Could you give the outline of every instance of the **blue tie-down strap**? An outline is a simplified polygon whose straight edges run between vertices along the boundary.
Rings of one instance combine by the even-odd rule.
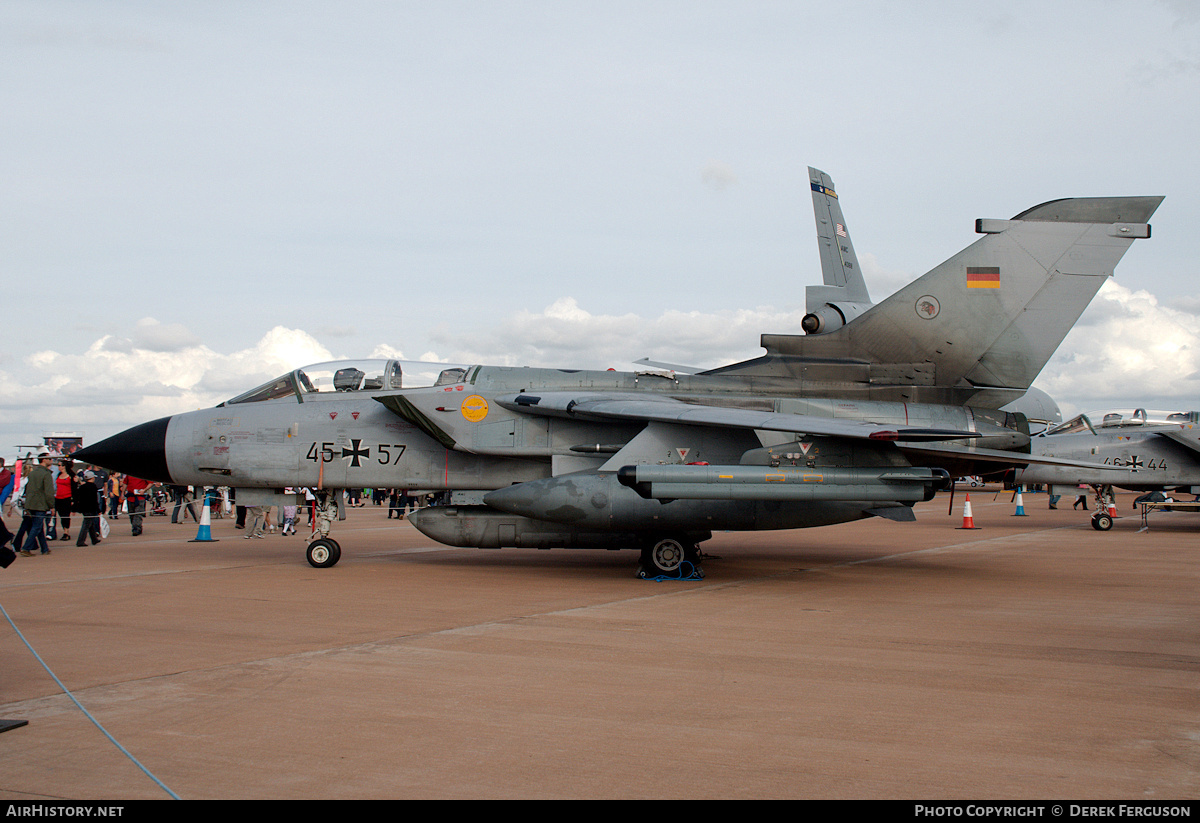
[[[697,565],[685,560],[681,564],[676,574],[655,574],[644,569],[639,569],[639,577],[645,580],[655,582],[704,580],[704,571]]]

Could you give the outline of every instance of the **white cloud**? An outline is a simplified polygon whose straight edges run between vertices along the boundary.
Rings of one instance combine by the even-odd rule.
[[[737,177],[731,168],[727,165],[711,159],[701,171],[701,179],[704,184],[715,191],[724,191],[735,185],[738,181]]]
[[[1142,406],[1148,408],[1200,408],[1200,316],[1161,305],[1155,296],[1144,290],[1135,291],[1109,280],[1039,377],[1037,385],[1075,412],[1112,406]]]
[[[374,358],[383,358],[406,359],[402,351],[388,344],[378,344],[372,351],[369,357]]]
[[[195,335],[180,324],[163,325],[149,317],[139,322],[133,339],[102,336],[80,355],[45,349],[28,356],[18,369],[0,372],[0,409],[4,411],[5,430],[28,440],[46,427],[87,427],[90,441],[143,421],[215,404],[299,365],[333,359],[331,353],[306,332],[276,326],[248,349],[224,355],[199,342]]]
[[[176,352],[199,345],[200,339],[181,323],[163,324],[153,318],[146,317],[137,322],[134,343],[136,348],[159,352]]]
[[[860,251],[857,255],[863,271],[863,277],[874,300],[879,301],[894,293],[910,283],[924,272],[905,272],[886,270],[882,267],[874,254]]]
[[[440,331],[434,340],[449,351],[450,360],[489,363],[498,365],[585,368],[624,368],[641,357],[707,368],[761,355],[758,343],[761,332],[797,333],[804,313],[802,309],[786,312],[764,307],[711,313],[668,311],[652,319],[632,313],[621,315],[593,315],[578,305],[573,297],[559,299],[539,313],[522,312],[492,328],[470,333]]]

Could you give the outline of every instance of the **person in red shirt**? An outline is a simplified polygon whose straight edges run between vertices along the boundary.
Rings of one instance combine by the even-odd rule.
[[[71,516],[75,482],[73,462],[65,457],[61,462],[56,480],[55,511],[62,525],[60,540],[70,540],[70,534]]]
[[[132,536],[138,536],[142,534],[142,522],[145,512],[148,490],[153,484],[148,481],[128,475],[125,481],[126,498]]]

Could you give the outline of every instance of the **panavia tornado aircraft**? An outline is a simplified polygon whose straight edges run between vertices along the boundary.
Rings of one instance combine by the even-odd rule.
[[[298,369],[214,407],[144,423],[80,451],[75,459],[150,479],[185,485],[235,486],[239,505],[292,503],[284,488],[314,486],[322,499],[320,526],[306,553],[312,566],[333,566],[341,548],[327,533],[339,514],[343,487],[384,487],[449,492],[445,504],[421,509],[409,519],[418,530],[447,545],[470,547],[639,549],[641,576],[701,576],[699,544],[715,530],[793,529],[878,517],[910,522],[914,502],[930,499],[950,478],[1036,463],[1078,465],[1060,458],[1031,456],[1027,417],[1001,408],[1020,399],[1135,238],[1150,237],[1149,219],[1162,197],[1075,198],[1046,202],[1008,220],[978,219],[980,239],[884,301],[870,304],[828,176],[811,170],[826,285],[811,289],[804,334],[763,334],[761,357],[691,374],[653,368],[629,372],[444,365],[431,379],[414,381],[414,366],[391,361],[322,364]]]
[[[1090,485],[1095,490],[1097,503],[1092,520],[1093,527],[1102,531],[1112,529],[1113,519],[1101,504],[1104,486],[1114,486],[1136,491],[1180,491],[1200,495],[1200,413],[1148,411],[1139,409],[1085,413],[1050,429],[1032,440],[1031,451],[1037,455],[1092,462],[1091,468],[1044,465],[1031,465],[1017,472],[1013,481],[1020,485],[1042,484],[1066,487],[1072,495],[1079,485]]]

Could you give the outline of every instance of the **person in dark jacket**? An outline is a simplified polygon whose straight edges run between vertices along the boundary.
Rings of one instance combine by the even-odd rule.
[[[50,471],[52,456],[49,451],[43,450],[37,457],[37,465],[30,471],[25,489],[25,509],[31,516],[31,526],[20,553],[28,558],[34,556],[34,550],[40,549],[40,554],[45,555],[51,552],[47,543],[46,532],[47,525],[53,515],[55,496],[55,483]]]
[[[84,471],[82,477],[82,482],[77,484],[73,496],[74,510],[80,513],[82,522],[75,546],[80,547],[85,546],[85,539],[90,536],[92,545],[96,545],[101,542],[99,521],[100,507],[99,490],[95,482],[95,477],[92,471]]]

